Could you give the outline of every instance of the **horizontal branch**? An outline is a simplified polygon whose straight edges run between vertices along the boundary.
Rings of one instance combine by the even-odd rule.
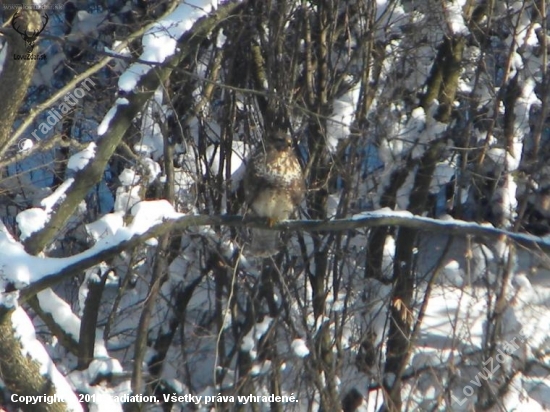
[[[101,241],[89,250],[71,257],[58,259],[59,263],[67,262],[62,269],[44,276],[40,279],[23,288],[20,296],[23,301],[35,295],[43,289],[53,286],[65,277],[71,276],[110,258],[123,251],[135,247],[149,239],[158,237],[171,231],[181,231],[192,227],[209,226],[217,226],[250,227],[277,230],[286,230],[312,232],[326,232],[352,230],[384,226],[405,227],[415,229],[420,231],[462,236],[467,235],[496,240],[505,237],[529,248],[536,248],[550,254],[550,238],[543,238],[525,234],[515,233],[500,229],[471,222],[456,220],[440,220],[423,217],[415,216],[408,212],[380,211],[360,213],[349,219],[283,221],[270,228],[264,219],[259,218],[224,215],[220,216],[200,215],[190,215],[168,220],[153,226],[145,232],[117,242],[115,234],[111,240]]]

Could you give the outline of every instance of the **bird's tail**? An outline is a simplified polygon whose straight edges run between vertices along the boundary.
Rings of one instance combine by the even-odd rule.
[[[277,253],[279,244],[279,239],[278,232],[276,231],[264,229],[259,229],[253,228],[251,231],[250,251],[252,255],[260,257],[269,257]]]

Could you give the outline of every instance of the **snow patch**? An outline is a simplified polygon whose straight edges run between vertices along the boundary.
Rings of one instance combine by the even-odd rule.
[[[70,157],[68,161],[67,168],[76,171],[82,170],[86,167],[90,160],[94,158],[95,156],[97,146],[93,141],[87,147],[87,148],[77,153]]]
[[[111,122],[118,110],[118,106],[130,105],[128,99],[124,98],[118,98],[113,106],[112,106],[104,117],[97,129],[98,136],[102,136],[106,133]]]
[[[56,393],[60,398],[64,399],[67,405],[67,411],[73,411],[82,412],[82,408],[77,398],[68,382],[58,370],[52,361],[43,345],[36,337],[34,327],[26,312],[21,307],[17,307],[11,315],[11,319],[15,336],[20,340],[22,355],[25,357],[29,357],[38,363],[40,369],[40,373],[50,379],[54,386]]]
[[[71,307],[62,299],[55,294],[50,288],[48,288],[38,293],[37,296],[40,306],[44,312],[49,313],[55,321],[67,335],[71,336],[75,341],[79,342],[80,329],[81,321],[72,311]]]
[[[295,354],[299,357],[303,358],[309,355],[310,352],[304,340],[300,339],[296,339],[291,343],[291,347]]]
[[[184,216],[185,214],[177,213],[172,205],[167,200],[161,199],[163,200],[142,201],[133,206],[131,210],[131,213],[134,218],[129,228],[134,234],[143,234],[153,226],[162,222],[166,219],[173,219]]]
[[[143,52],[139,58],[140,60],[155,63],[162,63],[169,57],[175,54],[177,45],[177,41],[186,31],[190,30],[195,22],[209,13],[217,6],[218,0],[188,0],[180,5],[170,14],[163,19],[156,21],[144,35],[142,40]],[[152,66],[142,63],[137,63],[131,65],[120,78],[118,85],[120,89],[129,92],[135,88],[141,77],[149,72]]]
[[[456,1],[442,3],[445,10],[448,24],[451,31],[454,35],[468,35],[469,31],[464,20],[462,12],[462,6]]]
[[[140,180],[140,176],[132,169],[126,168],[120,173],[119,178],[120,181],[123,186],[131,186],[136,185]]]
[[[21,233],[19,239],[24,240],[31,236],[33,232],[34,233],[44,228],[46,224],[49,220],[49,215],[44,209],[40,208],[32,208],[21,212],[17,215],[16,220],[19,229]]]
[[[115,234],[119,229],[123,227],[124,222],[123,221],[124,212],[118,211],[119,212],[110,213],[105,215],[94,222],[85,225],[87,231],[90,236],[96,241],[107,236],[111,236]]]
[[[41,205],[45,208],[46,213],[51,213],[52,209],[58,202],[64,200],[66,192],[71,186],[74,182],[74,178],[69,178],[62,183],[51,195],[45,198],[41,201]]]

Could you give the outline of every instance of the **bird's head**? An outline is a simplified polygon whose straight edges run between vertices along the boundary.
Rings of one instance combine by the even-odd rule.
[[[271,144],[279,151],[283,151],[288,149],[292,147],[292,140],[290,136],[285,133],[281,132],[278,132],[274,133],[271,139]]]

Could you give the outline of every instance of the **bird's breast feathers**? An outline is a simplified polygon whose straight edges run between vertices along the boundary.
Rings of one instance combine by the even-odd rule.
[[[294,211],[295,207],[289,195],[286,191],[282,191],[278,189],[267,189],[267,188],[258,192],[256,197],[250,205],[255,214],[261,217],[266,217],[278,221],[285,220],[289,218]]]
[[[245,177],[245,192],[249,206],[257,216],[268,218],[275,221],[285,220],[289,218],[300,203],[305,191],[305,186],[300,165],[292,151],[267,151],[259,154],[252,159]]]

